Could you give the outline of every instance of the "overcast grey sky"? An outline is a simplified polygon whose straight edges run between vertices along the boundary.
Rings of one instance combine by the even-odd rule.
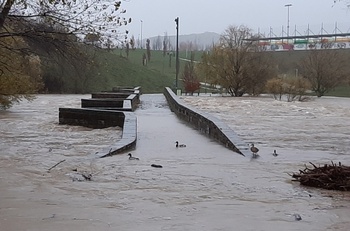
[[[122,3],[122,7],[127,10],[127,16],[132,18],[132,22],[127,28],[135,38],[140,38],[141,30],[143,39],[159,35],[164,35],[165,31],[169,35],[176,35],[175,18],[179,17],[180,21],[179,34],[187,34],[207,32],[216,32],[220,34],[230,25],[239,25],[243,24],[256,31],[268,33],[272,26],[274,34],[281,35],[282,25],[287,32],[288,10],[287,4],[293,4],[289,8],[290,34],[294,34],[296,24],[298,33],[306,31],[309,23],[312,32],[316,34],[321,31],[322,22],[327,32],[331,33],[335,26],[336,21],[341,32],[350,32],[350,11],[344,2],[334,4],[332,0],[224,0],[218,0],[214,1],[202,0],[127,0]]]

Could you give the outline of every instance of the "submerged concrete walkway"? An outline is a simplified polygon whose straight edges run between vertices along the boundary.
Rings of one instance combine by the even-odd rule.
[[[175,113],[171,111],[164,95],[160,94],[148,94],[146,95],[141,95],[141,103],[139,108],[135,112],[138,123],[138,137],[136,145],[136,149],[132,151],[136,155],[142,156],[145,155],[150,155],[159,157],[168,155],[173,153],[175,155],[179,150],[175,148],[175,142],[178,141],[187,145],[187,147],[182,152],[190,153],[192,154],[200,152],[209,152],[218,153],[223,151],[230,152],[234,155],[239,155],[239,154],[227,148],[218,142],[210,138],[191,126],[186,122],[178,118]]]
[[[238,136],[227,124],[215,117],[209,114],[196,109],[187,105],[180,99],[176,96],[170,88],[165,88],[164,93],[170,108],[178,117],[185,121],[191,126],[197,129],[209,137],[215,140],[223,145],[227,148],[245,156],[250,155],[247,144],[241,140]]]

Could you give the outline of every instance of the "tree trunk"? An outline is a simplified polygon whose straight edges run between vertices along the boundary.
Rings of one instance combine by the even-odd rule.
[[[323,92],[319,91],[316,92],[318,98],[322,97],[324,94]]]
[[[2,11],[1,13],[0,11],[0,28],[2,28],[11,8],[14,3],[14,0],[7,0]]]

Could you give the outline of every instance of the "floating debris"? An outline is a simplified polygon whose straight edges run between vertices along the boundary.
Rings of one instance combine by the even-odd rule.
[[[340,161],[338,165],[332,162],[331,161],[331,165],[326,164],[322,167],[318,167],[312,163],[308,162],[315,168],[311,169],[305,165],[305,170],[299,170],[299,173],[294,173],[292,176],[295,180],[300,182],[300,184],[308,186],[321,188],[331,190],[350,191],[350,167],[342,165]]]
[[[162,168],[162,165],[154,164],[152,164],[151,167],[160,168]]]

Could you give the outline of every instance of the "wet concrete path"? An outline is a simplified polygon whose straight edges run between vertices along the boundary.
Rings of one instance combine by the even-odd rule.
[[[177,118],[175,114],[171,112],[163,95],[141,95],[141,106],[136,112],[138,123],[138,139],[135,154],[147,157],[153,157],[171,159],[181,153],[193,153],[191,154],[212,153],[214,156],[223,152],[225,153],[239,156],[239,154],[229,150],[227,150],[213,140],[200,133],[199,131],[189,126],[189,125]],[[187,148],[175,148],[175,142],[187,144]]]

